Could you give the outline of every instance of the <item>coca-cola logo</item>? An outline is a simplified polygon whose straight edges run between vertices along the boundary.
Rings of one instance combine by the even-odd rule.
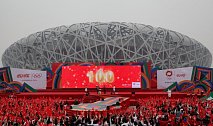
[[[175,76],[180,77],[185,77],[187,75],[184,73],[182,74],[178,74]]]
[[[17,78],[29,78],[30,76],[30,74],[19,74],[18,73]]]

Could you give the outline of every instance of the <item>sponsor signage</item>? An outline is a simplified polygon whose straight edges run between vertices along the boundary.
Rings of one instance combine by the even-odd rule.
[[[36,89],[46,89],[46,71],[30,70],[26,69],[10,68],[11,69],[11,73],[12,75],[13,81],[17,81],[23,83],[25,82],[26,83],[32,87]]]
[[[160,89],[164,89],[166,88],[175,82],[179,82],[183,80],[191,80],[191,78],[193,67],[186,67],[184,68],[169,69],[165,70],[158,70],[157,73],[157,88]]]

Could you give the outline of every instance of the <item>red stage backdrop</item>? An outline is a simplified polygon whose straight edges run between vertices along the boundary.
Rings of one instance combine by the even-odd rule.
[[[117,88],[141,88],[141,67],[139,66],[63,66],[62,69],[61,84],[61,88],[86,88],[84,87],[91,88],[96,88],[96,86],[98,86],[102,88],[105,86],[107,88],[111,88],[114,86]]]

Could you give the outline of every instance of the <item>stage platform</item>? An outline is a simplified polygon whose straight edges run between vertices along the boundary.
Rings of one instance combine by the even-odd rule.
[[[38,92],[84,92],[85,90],[85,88],[60,88],[56,89],[39,89]],[[135,89],[131,88],[116,88],[115,90],[118,92],[153,92],[151,91],[156,92],[161,92],[164,90],[162,89],[141,89],[133,88]],[[101,93],[102,92],[106,91],[107,92],[111,92],[114,90],[111,88],[100,88]],[[95,88],[88,88],[87,91],[90,92],[95,92],[98,90]]]
[[[36,92],[25,92],[16,94],[16,97],[20,98],[24,97],[27,98],[46,97],[59,97],[63,99],[81,99],[87,95],[90,96],[96,96],[104,98],[109,97],[129,97],[140,98],[158,96],[163,97],[167,97],[168,95],[168,93],[163,91],[164,90],[152,89],[116,89],[116,92],[112,92],[112,89],[101,89],[99,94],[98,94],[96,89],[88,89],[88,95],[84,90],[86,89],[77,89],[73,88],[75,89],[47,89],[39,90]],[[199,94],[193,94],[177,92],[172,92],[172,97],[175,98],[181,98],[185,97],[196,96],[201,97],[201,95]],[[0,96],[6,96],[9,94],[1,93],[0,92]]]
[[[16,94],[16,97],[19,98],[23,97],[28,98],[45,97],[59,97],[63,99],[71,99],[82,98],[86,96],[91,96],[108,97],[114,96],[117,97],[131,97],[138,98],[151,97],[155,96],[166,97],[168,96],[168,93],[167,92],[159,91],[155,90],[157,91],[151,90],[153,91],[141,91],[133,92],[135,91],[130,92],[124,91],[120,91],[113,93],[114,92],[109,92],[103,93],[102,91],[99,95],[96,91],[92,91],[87,94],[83,91],[77,91],[79,92],[73,91],[55,91],[49,92],[51,91],[43,92],[45,91],[39,92],[31,92],[33,93],[25,92]],[[193,94],[182,93],[178,92],[172,92],[172,97],[176,98],[180,98],[192,96]],[[3,96],[8,94],[0,94],[0,96]],[[198,96],[200,95],[196,95],[194,96]]]
[[[107,98],[106,98],[102,100],[91,103],[82,103],[78,105],[72,105],[72,110],[77,111],[92,111],[90,110],[95,111],[103,111],[107,110],[107,107],[114,105],[115,105],[118,101],[120,105],[122,101],[123,102],[129,98],[127,97],[109,97]]]

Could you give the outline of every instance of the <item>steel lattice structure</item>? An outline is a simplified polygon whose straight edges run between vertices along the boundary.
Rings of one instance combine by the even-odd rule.
[[[153,62],[153,66],[157,65],[164,69],[169,68],[184,67],[197,65],[202,66],[211,67],[212,56],[208,49],[196,40],[192,39],[185,35],[169,30],[161,28],[155,28],[149,25],[130,23],[111,22],[109,23],[91,22],[93,23],[81,23],[68,26],[61,26],[44,30],[30,35],[16,42],[5,51],[2,57],[3,66],[9,66],[17,68],[41,69],[47,66],[50,67],[52,62],[133,62],[138,62],[150,60]]]

